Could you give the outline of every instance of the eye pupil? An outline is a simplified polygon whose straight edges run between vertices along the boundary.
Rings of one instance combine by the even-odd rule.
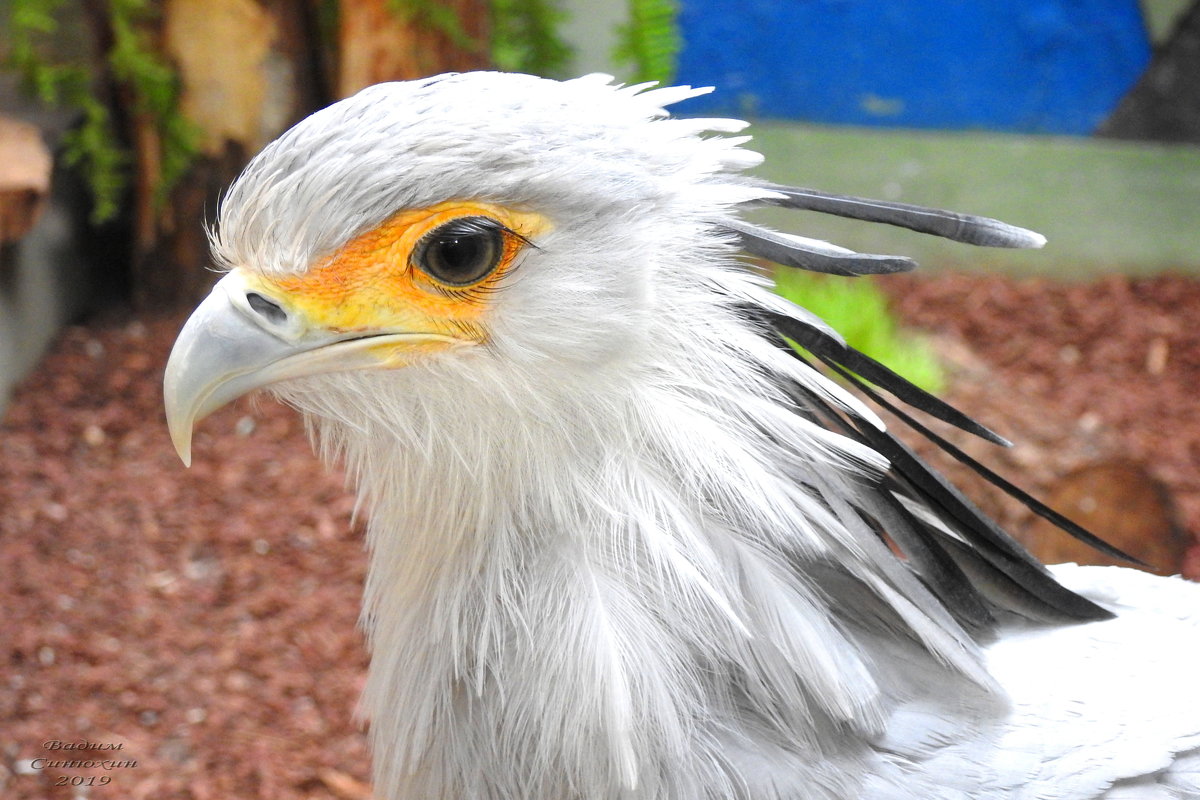
[[[473,266],[479,262],[480,253],[485,249],[485,243],[479,241],[480,236],[458,236],[437,241],[435,245],[437,258],[445,269],[453,273],[462,273],[470,271]]]
[[[466,286],[480,281],[493,271],[498,264],[503,253],[503,241],[501,229],[495,221],[485,217],[468,217],[449,222],[426,235],[416,250],[416,265],[438,281],[453,286]]]

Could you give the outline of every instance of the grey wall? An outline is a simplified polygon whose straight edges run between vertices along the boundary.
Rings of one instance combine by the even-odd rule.
[[[79,310],[84,302],[85,272],[82,258],[74,243],[73,221],[62,203],[52,202],[30,233],[21,242],[0,249],[0,411],[7,403],[12,387],[36,364],[55,335]]]

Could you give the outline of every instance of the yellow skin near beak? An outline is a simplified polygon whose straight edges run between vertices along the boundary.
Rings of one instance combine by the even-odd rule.
[[[329,372],[403,367],[415,359],[450,348],[478,344],[486,341],[485,319],[495,285],[508,273],[525,243],[549,227],[543,217],[481,203],[455,202],[398,213],[381,225],[353,239],[333,255],[300,274],[271,276],[241,266],[229,271],[186,322],[172,350],[164,377],[164,402],[171,439],[185,465],[190,465],[192,429],[202,418],[245,393],[282,381]],[[496,269],[469,287],[442,284],[412,262],[415,248],[425,234],[456,218],[487,216],[499,222],[505,231],[503,252]]]

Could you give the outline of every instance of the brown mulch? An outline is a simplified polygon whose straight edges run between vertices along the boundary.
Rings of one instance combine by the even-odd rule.
[[[241,401],[205,422],[197,438],[195,466],[185,471],[171,448],[161,408],[161,371],[179,320],[69,329],[45,361],[18,391],[0,429],[0,544],[3,663],[0,679],[0,797],[69,798],[74,790],[57,780],[92,776],[91,797],[121,799],[350,798],[370,769],[364,737],[352,716],[367,662],[357,623],[359,589],[365,568],[361,531],[351,524],[352,497],[313,459],[296,415],[270,402]],[[136,761],[136,767],[31,770],[29,761],[38,757]],[[121,750],[66,753],[44,748],[53,740],[123,745]]]
[[[1200,578],[1200,453],[1200,327],[1200,281],[1173,275],[1133,280],[1119,276],[1079,284],[950,273],[932,276],[893,276],[882,282],[906,324],[934,334],[933,345],[952,369],[946,398],[1015,443],[1011,449],[1001,449],[962,433],[949,436],[969,453],[1118,546],[1157,566],[1159,572]],[[986,509],[1048,561],[1076,560],[1112,564],[1070,540],[948,459],[934,460],[966,487]]]
[[[364,562],[360,526],[351,522],[352,498],[312,457],[296,415],[268,401],[241,401],[204,422],[195,441],[195,466],[184,471],[167,438],[160,400],[161,370],[179,319],[73,326],[18,391],[0,429],[0,797],[25,798],[363,798],[369,763],[363,734],[352,716],[367,661],[356,623]],[[1036,492],[1052,491],[1063,475],[1097,460],[1133,462],[1170,490],[1180,530],[1200,531],[1200,325],[1200,283],[1178,278],[1111,279],[1085,285],[947,275],[885,281],[906,320],[936,333],[936,345],[955,366],[950,398],[1021,444],[1007,451],[983,445],[979,453]],[[33,758],[84,758],[137,763],[110,769],[31,768]],[[1026,514],[995,502],[985,490],[983,504],[1015,528],[1030,524]],[[120,750],[70,752],[45,749],[52,740],[122,746]]]

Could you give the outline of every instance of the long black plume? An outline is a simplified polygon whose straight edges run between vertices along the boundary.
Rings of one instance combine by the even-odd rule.
[[[991,442],[1009,447],[1010,442],[944,401],[914,384],[877,361],[831,337],[821,330],[805,324],[802,320],[764,309],[761,313],[775,330],[803,347],[827,365],[845,368],[890,392],[907,404]]]
[[[1027,550],[965,496],[960,490],[927,464],[906,445],[891,434],[868,426],[861,426],[860,430],[867,442],[892,463],[894,475],[901,479],[930,507],[938,509],[964,534],[970,551],[995,568],[1022,590],[1020,594],[1027,603],[1032,601],[1041,607],[1043,615],[1052,617],[1057,614],[1070,619],[1103,619],[1111,616],[1110,612],[1058,584]],[[834,370],[861,388],[869,388],[849,372],[834,365]],[[959,557],[960,567],[966,567],[967,563]],[[882,399],[876,395],[872,398],[878,402]]]
[[[949,441],[924,425],[896,405],[889,402],[861,381],[844,372],[841,372],[875,402],[894,414],[906,424],[958,461],[967,466],[986,480],[1019,502],[1033,512],[1096,550],[1116,558],[1144,567],[1144,563],[1107,542],[1043,503],[966,453]]]
[[[1111,617],[1107,610],[1061,586],[1025,548],[899,439],[852,414],[844,416],[814,394],[795,384],[789,389],[804,399],[797,410],[818,414],[827,426],[875,449],[893,465],[879,491],[857,496],[863,512],[874,518],[909,559],[915,570],[960,622],[974,628],[985,627],[992,619],[981,599],[985,597],[996,606],[1039,620],[1090,620]],[[864,391],[868,397],[889,410],[898,410],[850,372],[832,363],[831,368]],[[940,520],[937,525],[922,519],[897,498],[905,497]],[[810,363],[776,332],[769,337],[796,359]]]

